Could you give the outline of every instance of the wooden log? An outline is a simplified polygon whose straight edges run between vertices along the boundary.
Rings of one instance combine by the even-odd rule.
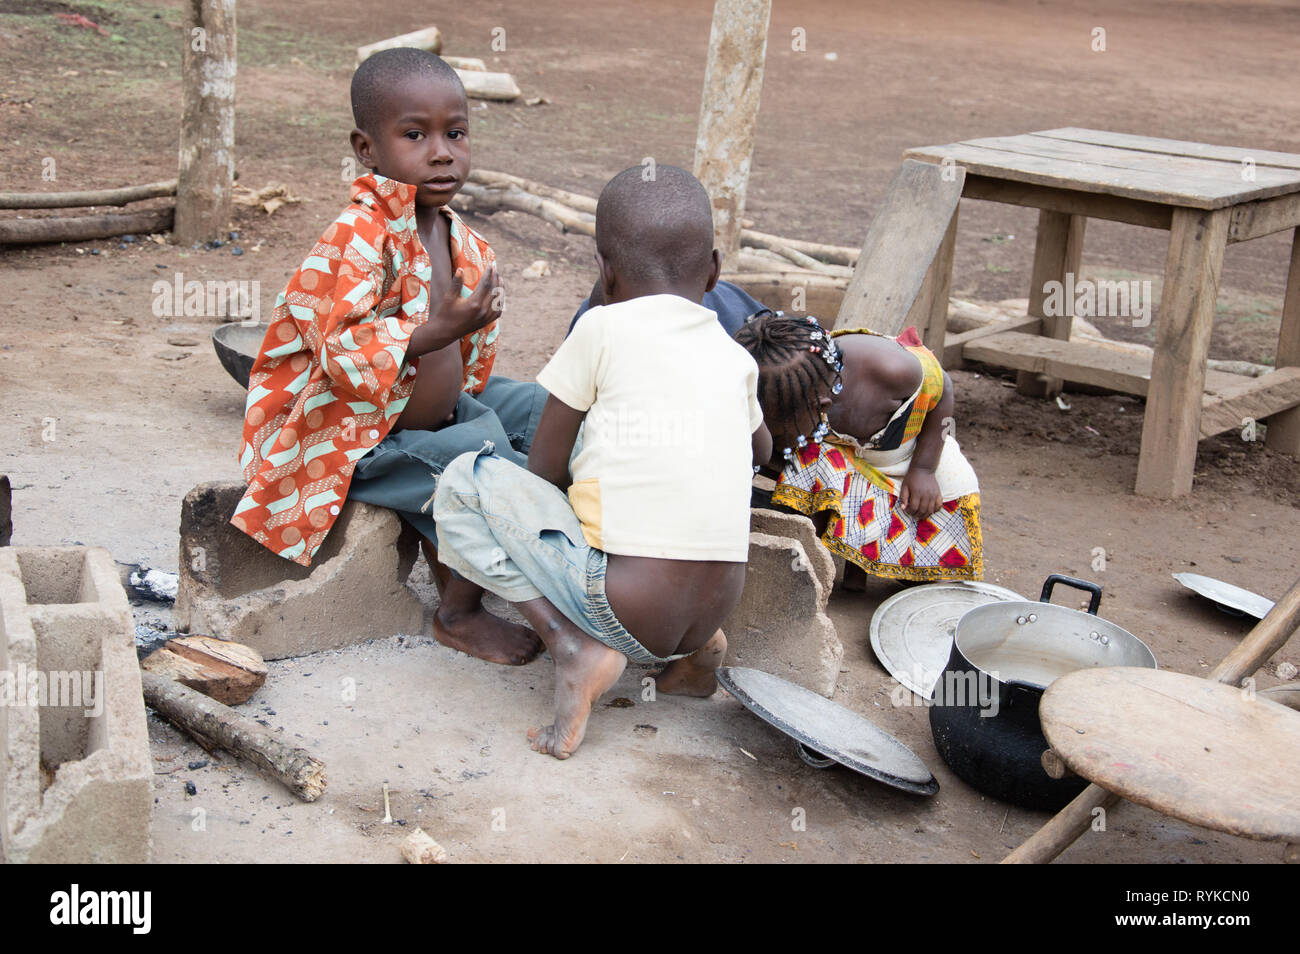
[[[835,275],[848,278],[852,276],[852,267],[824,263],[800,251],[792,246],[776,243],[771,243],[764,246],[761,250],[778,256],[798,266],[818,273]]]
[[[853,267],[857,263],[860,253],[860,249],[787,238],[747,228],[743,228],[740,235],[742,245],[758,248],[767,248],[778,252],[782,248],[793,249],[825,263]]]
[[[234,177],[236,43],[236,0],[186,0],[182,74],[182,105],[175,228],[176,241],[183,246],[209,242],[225,234],[231,220]]]
[[[226,705],[237,705],[247,701],[265,682],[267,670],[264,660],[257,651],[245,645],[204,636],[189,636],[172,639],[141,662],[142,669],[177,681]]]
[[[742,246],[755,249],[762,248],[783,254],[783,250],[792,250],[817,260],[819,265],[837,265],[853,268],[859,256],[859,249],[779,236],[744,227],[740,232]],[[475,169],[469,175],[470,182],[493,187],[512,186],[538,197],[551,199],[576,211],[594,215],[597,207],[597,198],[555,187],[523,177],[498,171]],[[827,274],[844,274],[837,271],[827,270]]]
[[[324,764],[303,749],[287,745],[274,737],[270,732],[226,706],[168,678],[151,672],[141,672],[145,701],[159,716],[192,736],[206,747],[219,747],[251,763],[286,786],[304,801],[313,802],[323,793],[326,783]]]
[[[401,847],[401,853],[404,860],[411,864],[444,864],[447,860],[447,851],[421,829],[417,827],[404,841]]]
[[[491,187],[514,187],[542,198],[552,199],[579,212],[595,215],[598,200],[588,196],[549,186],[542,183],[506,173],[475,169],[470,172],[468,181]]]
[[[767,36],[771,12],[771,0],[715,0],[694,160],[694,174],[705,186],[713,204],[715,247],[721,252],[724,270],[734,270],[737,259],[763,78]]]
[[[427,28],[400,35],[358,47],[356,65],[359,65],[373,54],[382,50],[405,47],[411,47],[439,54],[442,48],[442,40],[440,32],[435,25]]]
[[[1234,685],[1260,668],[1284,645],[1300,625],[1300,579],[1297,579],[1288,592],[1247,636],[1206,678]],[[1049,863],[1091,827],[1097,808],[1107,811],[1121,800],[1119,796],[1091,783],[1087,788],[1033,835],[1007,856],[1002,863]]]
[[[487,67],[484,61],[479,58],[450,56],[444,55],[440,57],[449,65],[458,70],[485,72],[487,71]]]
[[[491,188],[467,182],[453,200],[458,210],[486,215],[505,210],[518,211],[539,216],[564,232],[577,232],[595,237],[595,221],[594,216],[579,212],[555,201],[530,194],[516,187],[500,188]]]
[[[177,188],[177,179],[172,179],[134,186],[128,186],[114,189],[53,193],[0,193],[0,209],[44,209],[105,206],[120,206],[133,202],[153,198],[175,195]]]
[[[129,213],[109,213],[93,215],[0,220],[0,244],[30,244],[85,241],[127,234],[147,234],[166,231],[172,227],[175,210],[170,207]]]
[[[486,72],[471,70],[456,70],[464,86],[467,97],[477,99],[497,101],[512,101],[522,94],[511,73]]]

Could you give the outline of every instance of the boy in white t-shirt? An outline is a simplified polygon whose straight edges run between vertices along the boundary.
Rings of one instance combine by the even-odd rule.
[[[757,399],[757,365],[699,301],[717,283],[721,258],[714,248],[710,199],[701,184],[685,170],[660,165],[648,180],[639,165],[613,178],[600,195],[596,224],[597,258],[606,305],[588,310],[537,378],[549,394],[525,469],[495,456],[492,447],[456,458],[441,476],[433,503],[441,561],[457,573],[517,605],[547,646],[557,666],[555,724],[528,732],[533,749],[565,759],[581,744],[592,705],[620,677],[627,660],[668,664],[656,679],[658,691],[711,696],[727,642],[719,626],[739,602],[745,579],[753,464],[769,459],[772,446]],[[582,448],[569,463],[581,427]]]

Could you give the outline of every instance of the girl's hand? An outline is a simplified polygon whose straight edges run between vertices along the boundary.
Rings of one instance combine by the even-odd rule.
[[[919,519],[928,517],[940,509],[942,501],[938,482],[932,470],[913,465],[909,469],[902,482],[898,497],[898,503],[906,513]]]

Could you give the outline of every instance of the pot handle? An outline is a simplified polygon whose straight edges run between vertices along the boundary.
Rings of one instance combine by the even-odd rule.
[[[1090,593],[1090,600],[1087,612],[1093,615],[1097,614],[1100,604],[1102,592],[1100,585],[1079,579],[1059,574],[1050,574],[1045,581],[1040,596],[1040,602],[1050,603],[1053,589],[1058,582]]]

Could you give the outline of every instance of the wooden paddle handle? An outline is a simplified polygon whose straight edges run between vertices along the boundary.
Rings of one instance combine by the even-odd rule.
[[[1242,641],[1207,677],[1218,682],[1235,685],[1256,671],[1282,647],[1300,625],[1300,579],[1297,579],[1288,592]],[[1098,808],[1108,810],[1120,801],[1119,796],[1091,783],[1085,790],[1033,835],[1002,860],[1004,864],[1026,863],[1037,864],[1050,862],[1092,826]]]

